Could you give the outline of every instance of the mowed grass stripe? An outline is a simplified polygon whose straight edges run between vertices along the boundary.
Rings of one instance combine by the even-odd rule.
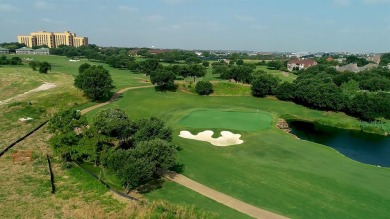
[[[233,130],[256,131],[265,129],[270,127],[272,121],[272,117],[268,113],[260,112],[252,112],[225,111],[206,109],[192,112],[181,120],[178,124],[186,127],[197,128],[219,128],[229,130]]]

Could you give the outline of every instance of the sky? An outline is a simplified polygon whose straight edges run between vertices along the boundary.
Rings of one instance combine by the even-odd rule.
[[[71,31],[80,36],[88,36],[90,43],[102,46],[133,47],[144,47],[209,50],[234,50],[297,52],[390,52],[390,0],[37,0],[0,0],[0,42],[13,42],[17,41],[16,35],[27,35],[31,32],[42,30],[53,32]]]

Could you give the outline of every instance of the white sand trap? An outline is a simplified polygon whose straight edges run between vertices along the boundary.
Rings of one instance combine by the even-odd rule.
[[[10,101],[19,97],[21,97],[27,95],[27,94],[36,92],[48,90],[56,87],[57,85],[53,83],[45,83],[43,84],[37,88],[33,89],[22,94],[17,95],[11,98],[4,100],[5,101],[0,101],[0,105],[5,104]]]
[[[207,131],[200,132],[196,135],[192,135],[189,131],[180,131],[180,133],[179,137],[196,140],[201,141],[205,141],[210,143],[216,146],[229,146],[233,145],[242,144],[244,141],[240,139],[241,135],[239,134],[235,134],[231,132],[227,131],[224,131],[220,132],[221,136],[217,138],[213,138],[212,136],[214,132],[209,130],[205,130]]]

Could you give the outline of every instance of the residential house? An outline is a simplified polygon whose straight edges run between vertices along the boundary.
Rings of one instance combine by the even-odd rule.
[[[28,54],[32,55],[30,54],[41,55],[49,55],[49,48],[43,48],[35,49],[35,50],[30,48],[24,47],[23,47],[19,49],[14,50],[16,51],[16,54]]]
[[[34,52],[34,54],[39,55],[48,55],[50,54],[49,50],[50,52],[49,48],[38,48],[40,49],[35,49]]]
[[[344,72],[347,71],[357,73],[366,70],[374,68],[378,66],[378,64],[376,64],[370,63],[362,67],[358,67],[356,63],[351,63],[344,66],[336,66],[336,70],[340,72]]]
[[[294,60],[290,60],[287,64],[287,68],[289,71],[298,70],[306,69],[306,68],[317,65],[318,64],[315,60],[309,59],[292,59]]]
[[[379,64],[381,59],[381,55],[373,55],[375,56],[370,56],[366,58],[368,62],[369,61],[374,62],[374,63]]]
[[[16,54],[34,54],[34,50],[30,48],[24,47],[14,50],[16,51]]]

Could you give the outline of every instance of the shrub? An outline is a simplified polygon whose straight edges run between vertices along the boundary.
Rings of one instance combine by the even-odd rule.
[[[196,92],[200,95],[208,95],[212,93],[213,92],[213,88],[212,84],[208,81],[201,81],[197,82],[197,83],[195,87]]]

